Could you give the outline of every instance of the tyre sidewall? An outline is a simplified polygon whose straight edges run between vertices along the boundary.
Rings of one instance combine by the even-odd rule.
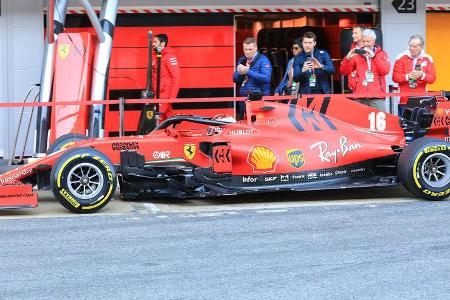
[[[51,177],[51,183],[53,194],[64,207],[74,212],[81,213],[90,213],[98,210],[108,204],[114,193],[116,186],[116,175],[112,163],[100,152],[90,148],[72,149],[63,154],[57,162],[52,170]],[[72,193],[68,186],[68,177],[70,170],[83,163],[88,163],[97,167],[103,175],[103,185],[100,191],[95,197],[88,199],[81,199]]]
[[[412,143],[406,147],[412,147],[404,152],[400,158],[399,165],[399,178],[408,190],[417,196],[432,200],[440,200],[450,196],[450,183],[447,184],[441,187],[434,187],[427,184],[421,175],[421,168],[428,157],[437,153],[441,153],[449,157],[450,157],[450,144],[444,141],[434,139],[424,138],[412,145]]]
[[[51,154],[58,151],[62,149],[64,149],[70,146],[76,142],[85,140],[90,139],[86,136],[81,134],[76,134],[70,133],[61,136],[58,138],[51,144],[46,153]]]

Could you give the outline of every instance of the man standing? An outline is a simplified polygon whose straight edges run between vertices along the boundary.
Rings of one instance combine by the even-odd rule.
[[[297,87],[294,83],[293,78],[293,64],[295,57],[301,53],[302,52],[300,39],[296,39],[293,43],[291,49],[293,54],[293,58],[290,59],[287,64],[286,69],[284,76],[282,80],[274,92],[275,95],[291,95],[293,89],[297,89]]]
[[[316,35],[312,32],[306,32],[302,37],[302,44],[304,52],[295,57],[294,64],[294,81],[299,82],[300,86],[300,92],[303,94],[327,94],[331,93],[331,88],[329,75],[334,74],[335,72],[335,68],[327,51],[319,49],[315,49],[316,43]]]
[[[358,25],[359,26],[354,26],[352,29],[352,36],[353,42],[351,45],[350,49],[354,49],[355,48],[360,49],[364,48],[362,40],[362,33],[365,28],[366,27],[362,26]],[[348,78],[348,86],[351,91],[354,91],[355,87],[355,82],[356,72],[352,72],[347,78]]]
[[[376,40],[376,33],[370,29],[365,29],[362,34],[363,44],[363,49],[352,48],[343,60],[341,65],[340,70],[343,75],[350,75],[353,71],[355,75],[355,88],[353,92],[357,94],[362,94],[373,93],[377,94],[386,92],[386,86],[385,77],[389,72],[390,68],[390,64],[388,56],[381,48],[381,47],[375,44]],[[381,110],[385,110],[384,98],[374,98],[370,97],[363,99],[358,99],[359,102],[378,109]]]
[[[250,92],[255,91],[260,91],[264,95],[271,95],[271,89],[270,85],[272,69],[269,59],[264,55],[258,52],[256,38],[251,37],[244,40],[243,45],[243,49],[244,55],[238,60],[236,69],[233,75],[233,81],[240,86],[240,96],[247,97]],[[245,104],[240,101],[237,104],[237,111],[238,119],[242,118],[245,110]]]
[[[153,38],[152,69],[153,91],[155,93],[155,97],[161,99],[173,99],[177,97],[179,91],[180,81],[180,69],[176,58],[170,47],[168,47],[168,38],[166,34],[158,34]],[[171,108],[171,104],[160,104],[161,121],[171,116],[172,112]],[[160,59],[160,63],[159,78],[158,77],[158,59]],[[158,85],[158,78],[160,83]]]
[[[427,92],[427,84],[431,84],[435,82],[436,78],[435,68],[432,57],[423,50],[425,42],[423,38],[419,35],[412,35],[409,40],[409,49],[398,55],[395,62],[393,72],[393,81],[399,84],[400,92]],[[401,117],[407,102],[408,97],[401,97],[398,107],[398,115]]]

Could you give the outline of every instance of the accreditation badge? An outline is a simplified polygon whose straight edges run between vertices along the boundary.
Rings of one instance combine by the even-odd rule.
[[[315,87],[316,85],[316,81],[317,79],[315,74],[311,74],[311,76],[309,78],[309,86],[311,87]]]
[[[366,81],[367,83],[371,83],[374,82],[374,73],[371,71],[366,71]]]

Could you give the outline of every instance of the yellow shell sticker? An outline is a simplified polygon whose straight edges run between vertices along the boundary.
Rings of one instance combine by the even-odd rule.
[[[257,119],[260,120],[264,119],[264,114],[262,113],[257,113],[256,116]]]
[[[154,111],[152,110],[150,110],[146,112],[146,116],[148,120],[149,120],[153,119],[154,115]]]
[[[249,152],[248,158],[248,162],[252,167],[254,172],[261,172],[265,173],[270,172],[274,172],[278,163],[279,163],[279,158],[276,152],[270,148],[266,146],[262,145],[255,145],[257,146],[252,146]]]
[[[71,48],[69,44],[60,44],[58,47],[58,55],[63,59],[65,59],[69,54],[71,50]]]
[[[196,145],[194,144],[188,144],[184,145],[184,153],[187,158],[191,160],[192,159],[193,159],[196,153]]]

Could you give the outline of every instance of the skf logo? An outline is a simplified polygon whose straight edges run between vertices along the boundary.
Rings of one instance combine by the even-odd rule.
[[[150,110],[146,112],[146,116],[148,120],[149,120],[153,119],[154,115],[154,111],[152,110]]]
[[[195,156],[196,152],[196,145],[194,144],[187,144],[185,145],[184,146],[184,153],[187,158],[191,160]]]
[[[69,44],[60,44],[58,47],[58,55],[63,59],[65,59],[69,54],[71,49]]]
[[[252,167],[254,172],[261,172],[265,173],[270,172],[274,172],[279,161],[278,156],[275,151],[266,146],[260,145],[256,145],[251,148],[249,152],[248,158],[248,162]]]
[[[301,168],[304,164],[305,160],[304,159],[304,155],[302,151],[298,149],[289,149],[285,152],[287,153],[288,160],[291,166],[295,168]]]

